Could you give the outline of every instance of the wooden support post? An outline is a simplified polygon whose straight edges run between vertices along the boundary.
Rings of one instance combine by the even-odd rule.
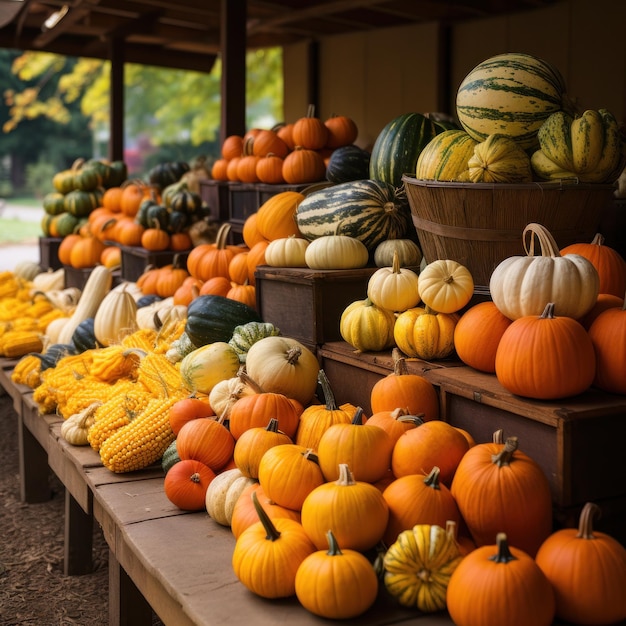
[[[221,0],[221,59],[222,63],[221,92],[222,96],[221,111],[220,144],[227,137],[234,134],[243,135],[246,130],[246,16],[246,0]]]
[[[22,415],[18,415],[18,449],[20,484],[20,497],[22,502],[29,503],[37,503],[49,501],[51,497],[51,489],[49,483],[49,475],[50,471],[48,466],[47,453],[37,440],[25,425]]]
[[[109,161],[124,160],[124,66],[125,62],[124,45],[124,39],[115,36],[110,42],[110,59],[111,63],[110,82],[110,125],[109,148]]]
[[[64,552],[64,575],[80,575],[90,573],[93,567],[92,558],[93,536],[93,515],[84,511],[67,489],[65,489]]]
[[[152,609],[132,580],[118,562],[113,552],[109,549],[109,626],[152,626]]]

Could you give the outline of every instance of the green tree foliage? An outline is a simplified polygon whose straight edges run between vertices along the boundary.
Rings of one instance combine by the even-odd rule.
[[[157,145],[179,141],[199,145],[207,141],[215,141],[219,131],[221,98],[220,83],[221,66],[218,60],[210,74],[129,64],[125,65],[125,118],[126,134],[130,137],[148,134],[152,142]],[[110,63],[93,59],[76,59],[40,52],[26,52],[12,60],[12,73],[23,83],[21,91],[14,86],[4,91],[5,102],[8,106],[8,118],[2,127],[5,133],[13,132],[26,121],[44,118],[61,125],[69,124],[73,114],[72,105],[80,105],[80,111],[89,121],[92,130],[104,128],[109,124]],[[270,125],[282,119],[282,55],[280,49],[265,49],[247,53],[247,124],[253,126],[263,122]]]

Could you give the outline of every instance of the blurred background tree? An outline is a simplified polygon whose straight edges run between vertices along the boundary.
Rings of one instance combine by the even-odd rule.
[[[2,132],[0,143],[0,196],[8,196],[17,187],[37,195],[44,193],[48,174],[69,167],[78,158],[106,158],[110,115],[110,67],[108,62],[87,58],[75,58],[39,52],[0,49],[0,75],[4,89],[0,109]],[[219,156],[220,86],[221,65],[219,58],[210,74],[130,64],[125,65],[125,160],[133,176],[143,176],[153,164],[170,160],[191,160],[199,155],[205,155],[210,162]],[[282,49],[273,48],[247,52],[247,126],[268,128],[283,119]]]

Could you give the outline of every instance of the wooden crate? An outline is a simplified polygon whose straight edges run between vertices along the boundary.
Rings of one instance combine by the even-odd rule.
[[[175,255],[185,262],[189,252],[176,252],[171,250],[159,251],[151,251],[139,246],[121,246],[121,278],[123,281],[134,282],[143,274],[148,267],[162,267],[173,262]]]
[[[307,344],[318,345],[326,342],[340,340],[339,324],[341,315],[347,305],[356,300],[361,300],[366,297],[367,285],[370,276],[377,268],[373,267],[351,270],[314,270],[307,268],[277,268],[266,266],[259,266],[255,273],[257,301],[257,309],[264,321],[273,323],[280,329],[283,335],[292,337]]]
[[[229,186],[228,182],[208,179],[204,179],[200,181],[200,196],[209,208],[211,218],[219,222],[226,222],[229,218]]]
[[[58,256],[58,251],[63,238],[61,237],[39,237],[39,245],[40,257],[39,264],[43,270],[57,270],[61,268],[62,264]]]
[[[478,442],[491,441],[494,430],[503,429],[504,436],[514,435],[519,438],[519,449],[539,463],[549,480],[554,502],[559,508],[576,507],[586,502],[614,498],[626,498],[626,459],[622,443],[626,437],[626,396],[606,393],[593,389],[570,399],[554,401],[540,401],[524,399],[508,392],[499,384],[495,376],[478,372],[465,366],[452,369],[428,370],[427,377],[439,387],[441,417],[453,425],[468,430]]]
[[[371,412],[370,396],[372,387],[382,378],[392,373],[394,367],[391,351],[371,352],[359,352],[344,341],[326,342],[319,347],[317,351],[321,366],[324,370],[331,384],[336,399],[339,404],[348,402],[363,408],[365,414],[369,416]],[[431,362],[413,358],[408,358],[406,362],[408,373],[426,376],[431,369],[438,369],[458,366],[462,364],[457,359],[448,359],[436,362]]]
[[[407,359],[408,372],[421,374],[439,390],[441,418],[455,426],[466,429],[478,443],[491,441],[494,431],[502,429],[505,437],[513,434],[519,438],[519,449],[535,460],[543,470],[550,484],[556,521],[565,526],[575,526],[584,502],[593,501],[602,508],[601,524],[605,531],[626,541],[626,461],[622,442],[626,437],[626,397],[592,389],[572,399],[548,402],[525,399],[509,393],[498,382],[495,376],[476,371],[453,359],[429,362],[416,359]],[[358,353],[343,342],[330,342],[319,347],[318,352],[321,366],[327,374],[338,403],[350,402],[361,406],[367,415],[371,414],[370,397],[372,387],[378,380],[392,371],[393,365],[390,352]]]

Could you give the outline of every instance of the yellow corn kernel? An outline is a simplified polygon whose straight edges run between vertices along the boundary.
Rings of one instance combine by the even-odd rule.
[[[88,442],[94,450],[99,451],[103,443],[111,436],[121,428],[127,425],[143,411],[151,398],[148,394],[144,392],[141,386],[135,383],[131,383],[123,388],[118,383],[116,393],[106,402],[97,409],[94,415],[94,423],[88,431]]]
[[[41,361],[37,356],[31,355],[24,355],[15,366],[11,374],[11,380],[15,383],[25,385],[33,389],[41,383],[40,371],[41,373]]]
[[[38,331],[38,320],[31,317],[21,317],[13,322],[13,330],[20,331]]]
[[[162,457],[165,450],[175,438],[169,422],[169,411],[172,405],[176,400],[170,398],[166,400],[154,398],[150,400],[146,408],[133,420],[127,425],[121,428],[108,438],[100,448],[100,454],[103,465],[112,471],[118,473],[130,472],[143,469],[156,462]]]
[[[140,356],[135,352],[129,350],[120,345],[115,345],[99,349],[94,351],[90,374],[101,381],[114,382],[120,378],[125,377],[133,377],[136,370],[140,362]]]
[[[41,334],[37,331],[29,331],[13,330],[4,334],[0,339],[0,354],[8,358],[20,357],[32,352],[40,352],[43,348],[43,343]]]
[[[126,348],[133,348],[141,350],[145,352],[152,352],[156,343],[157,331],[153,329],[140,329],[123,338],[120,344]]]
[[[59,309],[55,308],[43,315],[37,320],[37,326],[41,333],[45,333],[48,326],[53,320],[63,317],[67,317],[67,314]]]
[[[174,395],[188,395],[179,372],[175,365],[168,360],[165,354],[147,353],[141,359],[137,372],[137,380],[153,395],[163,397],[171,397]]]
[[[102,402],[106,402],[109,397],[112,385],[109,383],[100,381],[94,378],[88,378],[86,377],[77,382],[78,388],[73,390],[69,393],[57,394],[58,405],[57,412],[65,418],[66,418],[85,409],[91,404],[98,401]]]

